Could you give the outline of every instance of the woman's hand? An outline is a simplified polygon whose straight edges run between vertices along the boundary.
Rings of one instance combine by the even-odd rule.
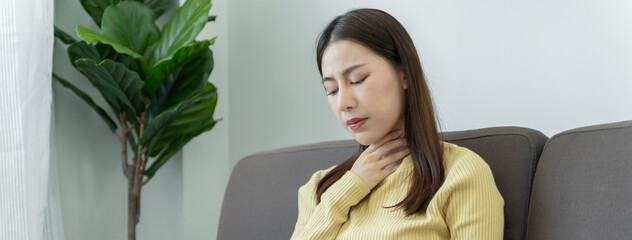
[[[396,131],[386,135],[375,143],[370,145],[358,158],[355,162],[350,171],[360,177],[367,185],[371,190],[386,177],[395,171],[401,162],[401,160],[409,154],[409,150],[405,139],[402,135],[402,130]]]

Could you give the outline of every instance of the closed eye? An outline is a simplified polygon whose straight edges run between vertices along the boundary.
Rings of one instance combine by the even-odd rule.
[[[364,80],[368,78],[368,75],[363,78],[357,81],[349,83],[352,85],[356,85],[361,84]],[[330,92],[327,92],[326,94],[327,96],[334,95],[338,92],[338,89],[334,90]]]
[[[352,85],[356,85],[361,83],[367,78],[369,77],[367,76],[365,77],[360,80],[355,82],[351,82]]]

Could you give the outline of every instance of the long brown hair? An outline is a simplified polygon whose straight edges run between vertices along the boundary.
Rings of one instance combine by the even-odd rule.
[[[404,28],[394,17],[383,11],[375,9],[355,9],[337,17],[327,25],[319,37],[317,45],[317,60],[319,70],[322,76],[321,63],[324,51],[329,44],[339,40],[351,40],[364,46],[385,59],[394,67],[402,69],[408,86],[405,92],[405,133],[407,142],[413,162],[414,168],[412,176],[412,184],[405,198],[399,203],[391,207],[403,208],[407,216],[419,213],[425,213],[429,203],[444,181],[443,151],[439,135],[433,104],[416,49],[411,38]],[[337,166],[323,177],[319,183],[316,192],[319,204],[323,193],[349,170],[360,155],[368,146],[360,145],[357,152],[352,156]]]

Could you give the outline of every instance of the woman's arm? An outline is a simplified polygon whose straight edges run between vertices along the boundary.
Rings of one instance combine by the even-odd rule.
[[[446,206],[446,222],[450,230],[451,240],[475,240],[479,239],[483,240],[499,240],[503,239],[504,224],[504,201],[497,188],[493,178],[492,172],[486,162],[477,155],[473,155],[465,158],[458,162],[454,169],[454,174],[449,184],[452,184],[449,199]]]
[[[370,190],[363,180],[353,173],[348,171],[335,183],[332,185],[322,194],[320,203],[316,205],[316,186],[326,171],[319,171],[313,175],[309,182],[299,189],[299,200],[298,219],[291,240],[308,239],[335,239],[342,224],[347,221],[350,207],[354,206],[369,194]]]

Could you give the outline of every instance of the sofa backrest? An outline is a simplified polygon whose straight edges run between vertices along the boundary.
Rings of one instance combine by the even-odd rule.
[[[528,225],[528,239],[538,240],[593,239],[630,239],[632,235],[632,121],[628,121],[573,129],[557,134],[546,144],[539,162],[534,180]]]
[[[254,154],[239,161],[232,173],[225,194],[221,213],[217,240],[234,239],[290,239],[297,217],[298,188],[307,182],[313,173],[339,163],[353,154],[359,145],[353,140],[344,140],[292,147]],[[541,133],[532,129],[513,127],[497,127],[483,129],[442,133],[442,139],[470,149],[485,159],[491,168],[498,187],[505,200],[505,239],[524,239],[525,234],[526,216],[533,174],[542,148],[548,138]]]
[[[297,219],[298,211],[298,188],[307,182],[313,173],[337,164],[350,156],[356,151],[358,146],[355,141],[345,140],[292,147],[259,153],[246,157],[237,163],[229,179],[222,206],[217,239],[221,240],[278,239],[290,239]]]

